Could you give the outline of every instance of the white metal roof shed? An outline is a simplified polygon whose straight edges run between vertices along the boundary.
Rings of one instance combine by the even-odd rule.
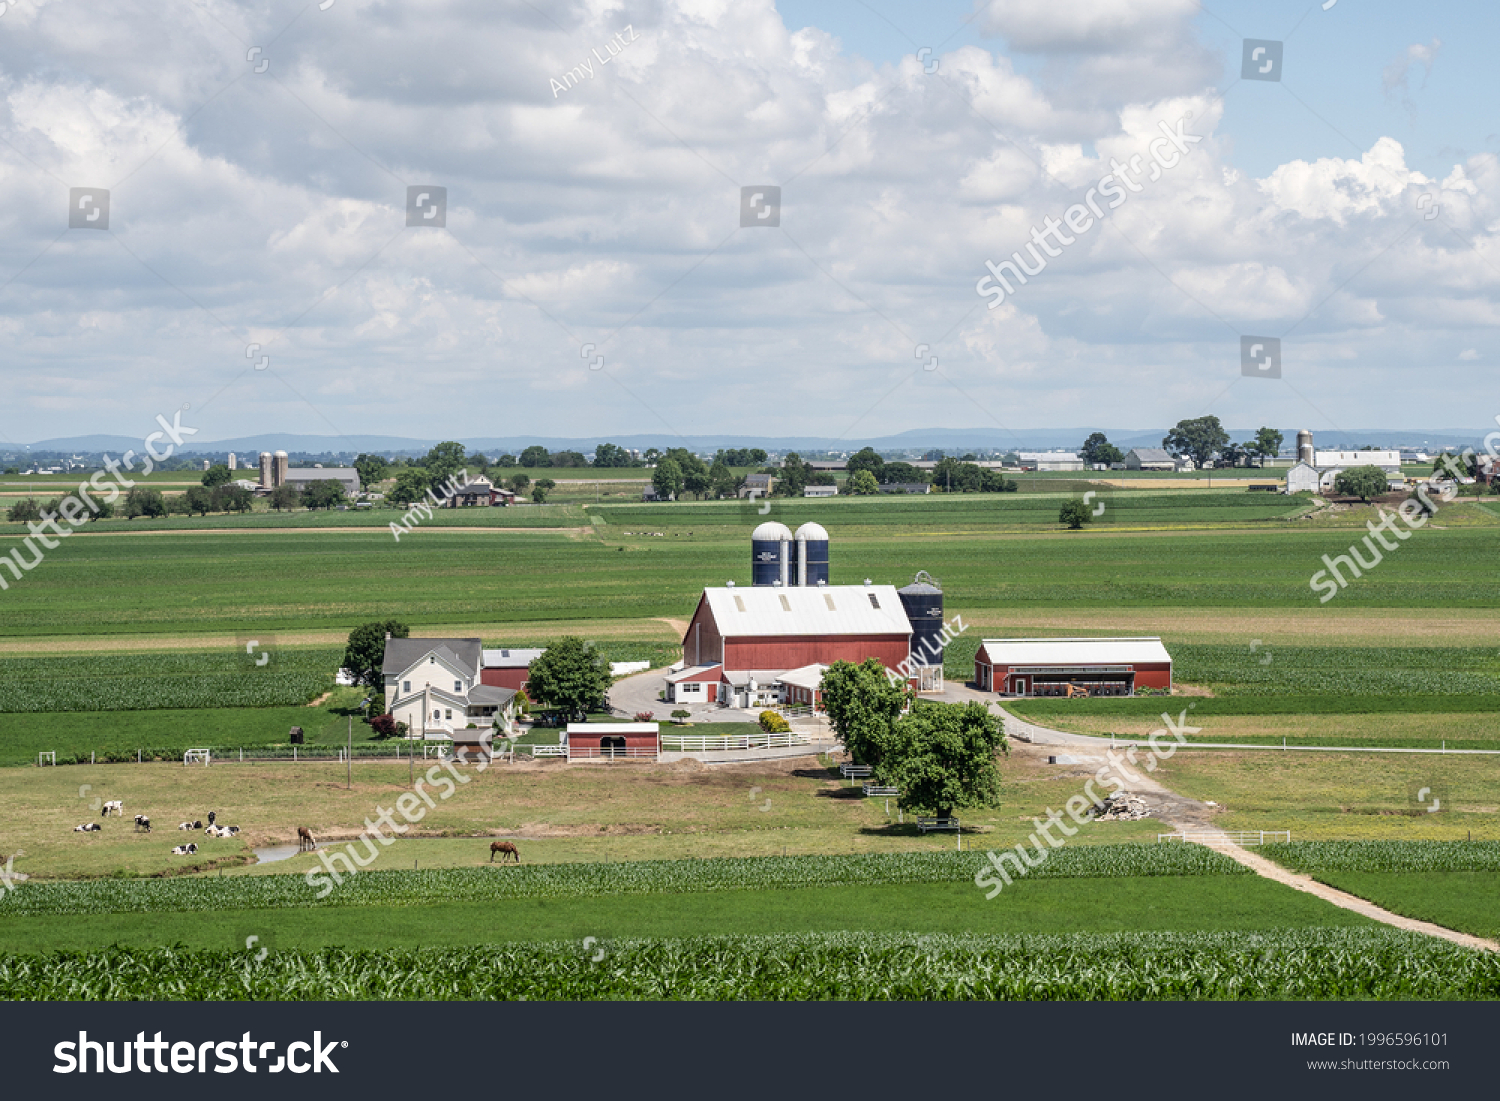
[[[894,586],[887,585],[853,586],[798,586],[706,587],[703,594],[722,637],[809,636],[849,634],[911,634],[913,630]]]
[[[983,639],[981,645],[991,664],[1005,666],[1115,665],[1122,664],[1169,663],[1173,660],[1158,636],[1115,638],[1061,638]]]

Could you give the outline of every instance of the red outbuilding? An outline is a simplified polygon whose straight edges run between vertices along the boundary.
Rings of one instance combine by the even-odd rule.
[[[1131,696],[1140,687],[1170,689],[1172,684],[1172,660],[1158,636],[1119,638],[1072,638],[984,639],[975,655],[975,682],[981,690],[1016,696],[1043,696],[1068,695],[1068,685],[1080,687],[1093,696]]]
[[[626,758],[657,760],[660,752],[659,723],[570,723],[565,730],[569,761],[580,760]]]

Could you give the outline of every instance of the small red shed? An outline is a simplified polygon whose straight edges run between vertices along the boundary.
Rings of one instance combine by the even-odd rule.
[[[658,722],[641,723],[568,723],[565,735],[569,760],[583,760],[627,758],[657,760],[660,752],[660,735]]]

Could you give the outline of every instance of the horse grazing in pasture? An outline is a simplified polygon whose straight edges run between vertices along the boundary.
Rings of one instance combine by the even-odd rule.
[[[516,863],[521,863],[517,847],[509,841],[494,841],[490,847],[490,862],[494,862],[497,853],[501,854],[502,859],[514,855]]]
[[[317,846],[316,840],[307,828],[303,826],[299,826],[297,830],[299,841],[299,851],[308,851],[315,850]]]

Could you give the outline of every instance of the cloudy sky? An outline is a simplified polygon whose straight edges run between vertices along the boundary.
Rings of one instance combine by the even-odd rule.
[[[873,436],[921,427],[1157,426],[1213,412],[1230,425],[1484,428],[1499,412],[1500,138],[1493,57],[1500,11],[1492,2],[1378,0],[784,0],[262,0],[0,0],[0,315],[5,353],[0,439],[19,442],[97,432],[143,435],[174,409],[207,440],[268,432],[449,437],[650,433]],[[1033,274],[1000,293],[986,266],[1016,255]]]

